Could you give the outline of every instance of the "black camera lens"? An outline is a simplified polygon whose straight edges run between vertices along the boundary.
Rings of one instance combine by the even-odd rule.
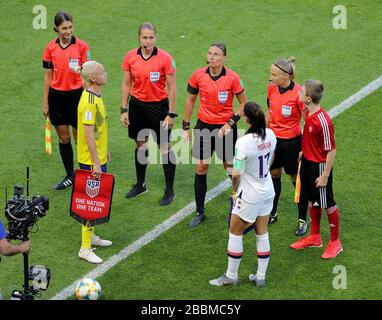
[[[23,195],[23,186],[17,185],[16,185],[14,187],[14,194],[15,196],[19,196]]]

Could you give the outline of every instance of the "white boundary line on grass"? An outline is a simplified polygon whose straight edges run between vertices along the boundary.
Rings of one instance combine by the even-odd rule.
[[[195,211],[196,207],[195,202],[191,202],[186,206],[175,214],[163,222],[128,246],[123,249],[117,254],[113,256],[90,272],[83,276],[84,277],[97,278],[103,275],[110,269],[149,243],[174,226]],[[373,81],[351,96],[333,108],[328,113],[332,119],[354,105],[375,91],[382,86],[382,76]],[[214,199],[231,186],[230,180],[226,179],[211,190],[206,193],[206,203]],[[50,299],[53,300],[64,300],[75,293],[75,288],[79,280],[79,278],[69,286]]]
[[[346,110],[362,100],[367,96],[369,95],[378,89],[382,86],[382,76],[381,76],[376,79],[348,98],[340,103],[340,104],[334,107],[328,111],[328,113],[332,119],[335,117]]]

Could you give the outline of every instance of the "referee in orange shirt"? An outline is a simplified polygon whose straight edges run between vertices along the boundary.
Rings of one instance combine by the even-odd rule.
[[[44,88],[43,113],[45,118],[49,116],[59,138],[59,148],[62,161],[66,171],[66,177],[55,186],[55,190],[62,190],[72,185],[74,178],[73,151],[71,143],[70,125],[72,128],[72,133],[75,143],[77,138],[77,109],[83,88],[83,82],[79,74],[81,66],[90,59],[90,50],[87,43],[78,38],[73,36],[73,20],[70,14],[61,11],[56,14],[54,20],[54,30],[59,36],[48,43],[45,48],[42,59],[43,68],[45,69],[44,80]]]
[[[234,148],[237,137],[237,128],[236,124],[239,120],[244,108],[247,99],[242,82],[238,74],[224,66],[226,59],[226,46],[220,42],[216,42],[209,47],[207,55],[207,62],[208,66],[196,70],[189,80],[187,89],[188,93],[186,101],[183,122],[183,137],[188,142],[190,138],[190,120],[197,96],[199,93],[200,101],[197,123],[194,132],[195,137],[192,152],[193,157],[197,161],[194,185],[194,189],[196,205],[196,215],[189,224],[189,227],[197,227],[206,217],[204,210],[205,198],[207,190],[207,176],[210,159],[215,149],[218,158],[223,161],[224,167],[230,177],[231,175],[234,152]],[[235,95],[240,104],[235,114],[233,108],[233,102]]]
[[[176,157],[171,149],[170,138],[171,129],[174,123],[174,119],[177,115],[175,111],[176,90],[175,69],[175,62],[169,53],[155,46],[156,42],[156,30],[152,23],[146,22],[139,26],[138,33],[139,47],[127,52],[122,63],[123,74],[122,93],[121,122],[128,130],[129,137],[135,140],[136,144],[135,155],[136,183],[126,195],[126,198],[134,198],[148,191],[145,179],[148,153],[147,144],[150,130],[152,132],[161,153],[166,186],[164,194],[159,205],[169,205],[173,200],[175,195],[173,188],[176,166]],[[129,100],[129,108],[126,106]]]
[[[282,168],[284,168],[286,174],[290,175],[291,181],[295,187],[298,169],[298,157],[301,150],[301,119],[305,117],[306,108],[303,102],[299,101],[299,93],[301,86],[294,81],[295,77],[295,58],[291,57],[288,59],[280,59],[271,65],[270,70],[270,82],[267,95],[268,111],[266,115],[267,126],[274,131],[277,138],[277,143],[274,160],[271,166],[271,174],[275,192],[274,203],[270,218],[269,223],[273,223],[277,221],[277,208],[278,202],[281,192],[281,182]],[[298,205],[299,219],[295,232],[297,236],[305,234],[307,230],[307,225],[306,218],[307,214],[308,202],[304,194],[302,192],[300,196],[300,201]]]

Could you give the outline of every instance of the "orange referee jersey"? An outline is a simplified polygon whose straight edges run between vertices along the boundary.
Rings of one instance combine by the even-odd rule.
[[[46,45],[42,58],[43,62],[43,67],[47,69],[53,69],[53,78],[51,83],[51,87],[56,90],[65,91],[73,90],[81,88],[83,82],[78,72],[78,68],[82,66],[86,61],[90,60],[90,50],[87,43],[73,36],[69,45],[65,48],[61,47],[58,38],[53,40]]]
[[[209,124],[223,124],[227,122],[233,114],[233,103],[234,95],[242,93],[245,90],[238,74],[227,68],[223,67],[221,74],[214,80],[209,71],[209,67],[203,67],[195,71],[188,82],[188,93],[195,94],[199,93],[200,103],[198,118],[202,121]]]
[[[301,89],[300,85],[292,81],[289,87],[283,90],[271,82],[268,87],[268,92],[267,96],[269,105],[269,113],[270,117],[269,122],[269,128],[273,130],[277,138],[287,139],[291,139],[301,135],[301,122],[302,110],[306,108],[304,104],[299,99],[299,92]]]
[[[175,62],[169,53],[159,48],[154,47],[152,54],[147,60],[142,56],[142,52],[141,48],[130,50],[132,51],[127,52],[122,63],[122,69],[131,73],[131,77],[133,82],[132,95],[140,101],[151,102],[157,102],[167,98],[168,94],[166,90],[166,75],[174,74],[176,70]]]

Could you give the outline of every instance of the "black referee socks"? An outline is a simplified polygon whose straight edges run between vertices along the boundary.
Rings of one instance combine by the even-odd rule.
[[[148,151],[146,148],[144,151],[142,150],[135,149],[135,161],[136,177],[138,185],[142,186],[145,181],[145,177],[148,159]]]
[[[172,150],[170,150],[167,154],[163,155],[162,156],[163,169],[165,178],[166,190],[167,191],[173,191],[173,187],[175,175],[176,165],[176,157]]]
[[[278,178],[272,178],[272,180],[275,192],[275,195],[273,203],[273,207],[271,212],[271,216],[273,216],[276,214],[277,210],[278,203],[281,192],[281,179],[280,177]]]
[[[207,190],[207,175],[198,175],[196,172],[195,176],[194,185],[194,189],[196,205],[196,209],[197,213],[204,213],[204,208],[205,198]]]
[[[62,161],[66,171],[68,177],[74,178],[74,174],[73,155],[73,151],[72,146],[70,141],[69,143],[65,144],[59,143],[59,148]]]

